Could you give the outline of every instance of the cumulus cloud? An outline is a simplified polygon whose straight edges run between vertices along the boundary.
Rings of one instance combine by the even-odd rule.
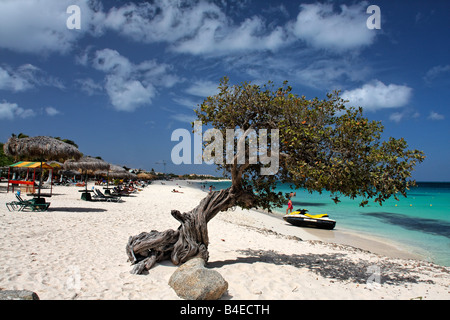
[[[108,93],[111,102],[115,109],[119,111],[133,111],[142,106],[151,104],[151,101],[154,97],[156,93],[156,89],[151,84],[144,86],[139,80],[124,79],[117,75],[111,75],[107,76],[105,88]]]
[[[313,4],[303,4],[300,6],[301,10],[295,22],[291,24],[291,29],[294,35],[317,48],[334,49],[342,51],[351,49],[355,49],[372,44],[374,40],[376,33],[366,27],[366,22],[368,17],[366,13],[367,5],[366,1],[361,3],[349,6],[341,5],[339,14],[333,10],[333,4],[323,4],[319,3]]]
[[[94,10],[98,5],[97,1],[75,0],[2,0],[0,3],[0,48],[4,48],[20,52],[33,53],[47,53],[52,52],[67,53],[78,39],[88,32],[92,34],[98,32],[99,28],[102,24],[103,14],[100,10]],[[80,30],[69,30],[65,24],[70,15],[66,11],[69,5],[78,5],[82,13],[82,24]]]
[[[130,3],[118,8],[113,8],[105,14],[104,28],[114,30],[137,41],[146,43],[163,42],[168,43],[173,51],[197,55],[201,54],[218,55],[245,50],[275,50],[286,42],[286,33],[280,25],[271,29],[267,27],[265,21],[260,17],[254,16],[247,19],[240,24],[236,24],[224,13],[223,9],[213,3],[199,2],[185,2],[181,6],[179,1],[158,0],[151,3]]]
[[[412,90],[409,86],[392,84],[386,85],[380,81],[376,80],[364,85],[360,88],[343,92],[342,97],[345,100],[349,100],[350,105],[363,107],[366,110],[374,111],[379,109],[403,107],[409,102],[412,95]]]
[[[157,94],[157,86],[169,88],[179,81],[177,77],[170,73],[171,66],[164,64],[159,64],[154,60],[148,60],[139,64],[135,64],[115,50],[109,49],[104,49],[95,52],[92,64],[94,68],[105,73],[105,89],[114,108],[119,111],[134,111],[140,107],[151,104],[152,100]],[[91,82],[84,82],[86,90],[94,89]]]
[[[342,50],[353,49],[369,45],[374,41],[376,33],[366,28],[366,2],[348,6],[342,4],[336,12],[332,4],[302,4],[297,18],[278,25],[260,15],[251,16],[241,22],[234,21],[223,3],[199,1],[159,0],[148,2],[132,2],[120,4],[105,11],[100,1],[96,0],[24,0],[20,1],[4,0],[0,2],[0,47],[22,52],[34,53],[51,52],[67,53],[72,50],[77,41],[87,34],[99,36],[110,30],[140,43],[165,43],[173,51],[198,55],[221,56],[232,53],[247,51],[275,51],[290,43],[300,40],[316,48],[322,48]],[[69,15],[66,11],[67,7],[74,4],[81,7],[81,30],[70,30],[65,26]],[[79,63],[86,63],[82,54],[79,58]]]
[[[0,103],[0,120],[4,119],[8,120],[12,120],[16,118],[16,117],[24,119],[27,118],[37,115],[36,114],[32,109],[25,109],[20,107],[15,103],[11,103],[4,101]]]
[[[13,120],[18,118],[20,119],[24,119],[37,116],[38,115],[56,116],[57,115],[62,113],[55,108],[50,106],[43,108],[39,109],[37,112],[30,108],[26,109],[21,107],[16,103],[10,103],[6,101],[0,102],[0,120]]]
[[[165,42],[174,42],[186,37],[192,37],[205,22],[214,20],[219,21],[226,19],[219,7],[212,3],[200,2],[193,4],[186,2],[182,6],[179,1],[157,0],[152,3],[146,2],[137,4],[135,3],[129,3],[118,8],[112,8],[109,12],[105,14],[104,27],[110,29],[114,30],[137,41],[149,43],[162,41]]]
[[[60,111],[55,108],[50,106],[51,107],[47,107],[44,109],[46,114],[50,116],[55,116],[61,113]]]
[[[140,42],[148,43],[161,42],[169,43],[173,51],[198,55],[223,55],[231,53],[246,51],[275,51],[290,43],[300,40],[316,48],[335,49],[341,51],[355,49],[373,44],[376,33],[366,27],[367,13],[367,2],[362,2],[351,6],[341,5],[337,11],[332,4],[302,4],[298,15],[295,20],[288,21],[284,24],[280,25],[269,23],[263,17],[256,15],[249,17],[243,21],[238,23],[232,20],[222,7],[213,3],[199,2],[184,2],[181,6],[179,1],[158,0],[151,3],[131,3],[115,8],[104,14],[103,26]]]

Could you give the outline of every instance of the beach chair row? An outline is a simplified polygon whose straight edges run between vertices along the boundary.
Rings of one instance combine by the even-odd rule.
[[[116,202],[120,202],[122,201],[120,196],[112,195],[106,195],[102,193],[99,189],[94,189],[93,192],[93,200],[96,201],[103,201]]]

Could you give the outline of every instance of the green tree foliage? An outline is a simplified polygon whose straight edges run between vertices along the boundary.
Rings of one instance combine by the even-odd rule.
[[[59,137],[53,137],[56,139],[64,142],[74,146],[77,148],[78,148],[78,145],[72,140],[67,139],[63,139]]]
[[[272,192],[278,181],[290,183],[297,188],[305,188],[311,192],[330,191],[336,202],[339,196],[347,196],[351,198],[362,197],[361,206],[367,205],[369,198],[380,204],[392,196],[397,199],[399,195],[406,196],[406,190],[416,182],[410,179],[415,166],[424,160],[425,156],[422,151],[408,149],[407,142],[402,138],[398,139],[390,138],[383,140],[381,136],[384,128],[380,121],[369,121],[363,114],[363,108],[345,107],[345,101],[339,97],[339,91],[328,94],[326,100],[310,99],[294,94],[291,87],[285,82],[281,88],[277,88],[270,82],[262,87],[249,83],[233,86],[229,85],[229,79],[225,77],[220,82],[219,93],[206,99],[196,111],[198,120],[219,130],[226,136],[226,129],[239,128],[243,130],[279,129],[280,148],[279,159],[280,168],[276,175],[264,176],[259,173],[263,163],[248,164],[248,156],[246,164],[217,164],[232,180],[233,188],[238,189],[250,190],[257,195],[251,203],[237,203],[242,207],[260,207],[268,209],[286,204],[286,197],[280,193]],[[226,152],[224,147],[224,160]]]
[[[4,154],[3,147],[4,143],[0,143],[0,167],[3,167],[8,166],[14,163],[14,159],[11,157],[9,157]]]

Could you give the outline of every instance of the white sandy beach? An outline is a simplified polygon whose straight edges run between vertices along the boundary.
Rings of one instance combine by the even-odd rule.
[[[134,196],[124,197],[124,203],[96,202],[81,201],[78,187],[54,187],[49,210],[45,212],[9,212],[4,203],[15,200],[14,194],[0,191],[0,288],[5,290],[24,289],[34,291],[42,299],[180,299],[167,282],[176,268],[169,260],[158,264],[145,275],[130,275],[131,267],[124,249],[130,236],[153,230],[177,229],[178,223],[170,214],[171,209],[187,211],[195,207],[206,194],[200,189],[189,187],[186,181],[172,181],[162,185],[157,181]],[[210,258],[207,266],[219,272],[229,284],[227,293],[221,299],[414,299],[450,299],[450,269],[423,261],[410,259],[413,255],[389,243],[336,231],[309,230],[291,226],[281,219],[257,211],[236,209],[218,214],[208,225],[210,242],[209,247]],[[184,193],[171,193],[173,187]]]

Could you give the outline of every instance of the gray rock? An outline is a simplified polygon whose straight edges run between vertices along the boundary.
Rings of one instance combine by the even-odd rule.
[[[0,290],[0,300],[40,300],[37,294],[34,292],[26,290]]]
[[[217,300],[225,293],[228,288],[228,283],[217,271],[205,268],[205,261],[200,258],[194,258],[181,265],[172,275],[169,281],[169,284],[180,298],[188,300]]]

